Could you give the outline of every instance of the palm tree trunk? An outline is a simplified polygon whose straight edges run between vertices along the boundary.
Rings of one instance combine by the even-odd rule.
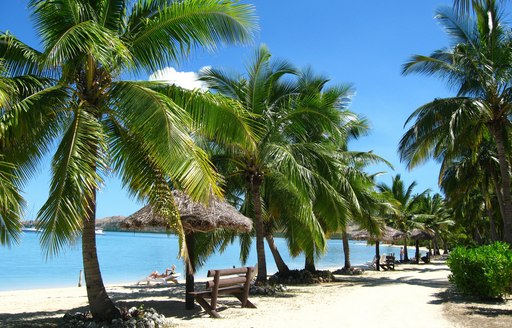
[[[408,253],[408,249],[407,247],[408,243],[407,238],[404,238],[404,262],[408,262],[409,260]]]
[[[259,175],[255,174],[251,176],[250,187],[251,192],[252,196],[254,215],[255,226],[256,234],[256,247],[258,263],[258,272],[256,281],[262,283],[267,283],[267,273],[265,252],[264,243],[264,239],[265,235],[264,226],[262,218],[262,208],[260,196],[260,190],[262,179]]]
[[[110,321],[121,316],[120,312],[108,296],[102,280],[97,254],[95,228],[96,202],[96,191],[93,191],[93,195],[88,200],[89,210],[83,224],[82,243],[82,252],[85,278],[87,294],[90,310],[95,321]]]
[[[275,244],[275,242],[272,234],[268,233],[267,232],[266,239],[273,256],[275,262],[278,269],[279,273],[286,275],[290,272],[289,268],[284,261],[279,252]]]
[[[375,254],[376,261],[375,263],[376,267],[376,271],[380,271],[380,244],[379,240],[376,240],[375,245],[375,250],[376,256]]]
[[[500,188],[499,179],[497,176],[495,171],[491,169],[489,169],[492,178],[499,207],[501,216],[502,219],[504,216],[503,200],[503,196],[502,192]],[[497,240],[502,238],[501,234],[497,234]]]
[[[419,245],[419,241],[417,238],[415,241],[415,248],[416,246],[415,254],[416,264],[420,264],[419,262],[421,255],[420,256]]]
[[[503,202],[503,240],[508,243],[512,248],[512,202],[511,189],[510,166],[508,162],[503,137],[504,133],[503,125],[499,122],[491,126],[491,131],[493,134],[495,139],[497,150],[497,154],[501,177],[501,186]]]
[[[344,268],[345,270],[349,270],[351,268],[350,255],[349,243],[348,236],[346,230],[342,230],[342,240],[343,244],[344,260]]]
[[[489,220],[490,238],[492,242],[497,241],[496,227],[495,224],[494,216],[491,209],[491,202],[488,190],[487,191],[487,186],[483,184],[481,187],[482,193],[484,200],[484,204]],[[494,182],[491,183],[495,184]]]
[[[306,254],[305,259],[305,270],[306,270],[313,273],[317,271],[316,270],[314,256],[313,254]]]
[[[440,255],[440,252],[438,238],[437,233],[436,235],[434,235],[433,243],[434,253],[433,255]]]
[[[191,232],[186,234],[186,243],[188,254],[188,260],[185,264],[186,268],[186,293],[185,297],[186,299],[185,306],[187,310],[194,310],[194,297],[188,293],[194,291],[194,284],[195,262],[194,260],[195,256],[195,236],[193,232]]]
[[[448,246],[446,240],[442,238],[443,246],[443,254],[446,254],[444,255],[448,254]]]

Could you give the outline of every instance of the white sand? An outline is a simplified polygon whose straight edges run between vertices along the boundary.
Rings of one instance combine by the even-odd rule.
[[[171,326],[188,327],[323,327],[334,325],[341,327],[360,327],[364,326],[432,328],[455,327],[466,327],[463,323],[457,323],[460,319],[453,318],[446,312],[438,294],[448,287],[448,269],[444,263],[435,263],[427,265],[398,265],[396,271],[379,272],[369,271],[361,276],[335,276],[342,281],[310,286],[290,287],[288,291],[275,297],[252,296],[251,300],[258,309],[243,309],[235,298],[225,297],[219,299],[221,319],[211,319],[198,305],[194,311],[184,311],[184,284],[168,286],[109,286],[107,290],[118,306],[129,306],[144,304],[146,308],[153,307],[170,319]],[[60,318],[65,312],[86,311],[87,300],[85,288],[71,288],[23,291],[0,292],[0,326],[15,326],[21,323],[38,324],[52,322],[51,317]]]

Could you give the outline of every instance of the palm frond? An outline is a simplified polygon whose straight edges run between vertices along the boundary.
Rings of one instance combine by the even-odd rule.
[[[0,239],[0,245],[5,245],[9,246],[13,243],[17,243],[19,240],[19,234],[21,230],[21,219],[24,202],[20,191],[17,186],[15,173],[14,175],[15,166],[10,163],[2,161],[0,155]]]
[[[38,213],[38,226],[41,230],[41,243],[47,256],[55,255],[63,248],[66,243],[75,239],[81,231],[83,220],[87,219],[87,214],[92,210],[89,206],[89,201],[95,199],[95,192],[99,187],[101,180],[95,169],[106,170],[106,164],[102,162],[99,153],[104,152],[105,146],[105,137],[99,124],[84,108],[78,108],[72,124],[64,135],[62,141],[57,150],[52,165],[52,178],[49,197]]]
[[[186,1],[160,2],[156,1],[138,1],[131,12],[124,37],[131,45],[130,49],[134,56],[138,69],[153,71],[166,67],[182,58],[190,52],[190,50],[198,46],[213,50],[219,45],[229,43],[246,43],[252,39],[255,25],[254,8],[248,5],[215,0],[190,0]]]

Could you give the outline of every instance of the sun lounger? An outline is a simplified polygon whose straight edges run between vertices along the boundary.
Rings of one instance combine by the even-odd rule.
[[[142,283],[151,284],[151,283],[160,284],[168,284],[169,282],[178,283],[178,282],[177,278],[181,275],[178,273],[174,273],[169,275],[161,277],[147,277],[144,279],[138,281],[137,284],[138,285]]]

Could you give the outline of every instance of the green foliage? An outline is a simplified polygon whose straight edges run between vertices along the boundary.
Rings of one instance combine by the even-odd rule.
[[[500,298],[511,292],[512,280],[512,252],[507,243],[496,242],[495,244],[474,248],[456,247],[449,256],[447,263],[453,273],[449,277],[451,282],[455,284],[456,288],[463,293],[483,298]]]

